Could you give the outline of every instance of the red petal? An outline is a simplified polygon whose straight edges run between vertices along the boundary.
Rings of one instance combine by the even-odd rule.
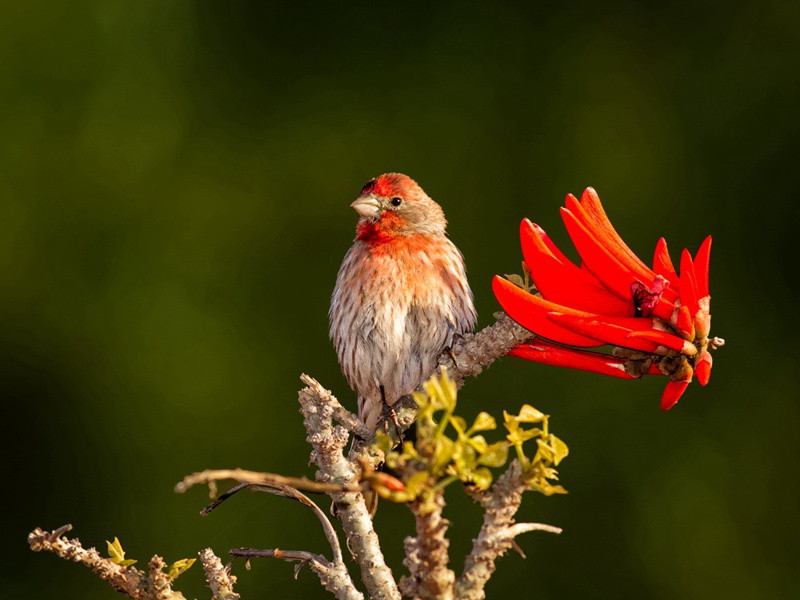
[[[676,314],[675,322],[673,324],[671,318],[670,321],[680,334],[686,339],[692,341],[695,337],[695,329],[688,307],[682,304]]]
[[[653,330],[648,330],[644,331],[633,331],[627,335],[631,338],[646,339],[681,353],[687,356],[693,356],[697,354],[697,349],[692,343],[688,341],[663,331]]]
[[[687,381],[683,382],[669,381],[663,392],[661,399],[661,409],[664,411],[671,409],[678,401],[690,383]]]
[[[531,343],[526,343],[517,346],[509,352],[510,355],[543,364],[580,370],[626,379],[636,379],[624,370],[624,360],[605,354],[578,350],[557,345],[541,340]]]
[[[632,302],[630,287],[635,279],[634,275],[599,241],[571,211],[565,208],[561,208],[561,214],[568,232],[581,257],[584,266],[592,272],[604,286],[623,300]]]
[[[710,377],[712,365],[712,355],[707,352],[702,352],[696,361],[694,371],[701,386],[705,386],[708,382]]]
[[[659,299],[652,311],[652,315],[656,316],[666,321],[670,320],[675,311],[675,305],[664,297],[659,298]]]
[[[655,249],[653,261],[653,269],[655,273],[661,275],[670,282],[670,286],[674,289],[679,289],[679,280],[668,252],[667,244],[665,239],[662,236],[658,241]]]
[[[671,285],[663,289],[662,297],[670,302],[674,303],[679,296],[679,287],[673,287]]]
[[[696,278],[698,300],[699,299],[709,295],[709,269],[712,238],[709,235],[703,242],[698,250],[694,260],[694,266]]]
[[[574,264],[570,259],[565,256],[552,240],[540,226],[534,223],[531,223],[532,228],[537,232],[542,240],[555,258],[561,262]],[[529,220],[525,219],[524,221],[530,222]]]
[[[694,268],[691,256],[688,250],[684,249],[682,253],[680,265],[680,287],[681,301],[683,305],[687,306],[693,318],[699,309],[698,296]]]
[[[492,288],[496,298],[507,314],[521,326],[543,337],[566,344],[583,347],[594,347],[604,345],[603,341],[590,337],[576,334],[569,330],[555,324],[547,318],[547,312],[554,310],[571,311],[568,307],[561,306],[529,293],[499,276],[494,276],[492,283]]]
[[[588,187],[582,195],[581,202],[586,214],[592,221],[596,230],[603,233],[603,237],[612,241],[618,259],[624,264],[631,266],[643,282],[653,279],[654,274],[640,258],[628,247],[611,223],[594,188]]]
[[[623,316],[631,316],[633,312],[633,305],[618,298],[610,293],[598,283],[594,277],[570,262],[562,263],[552,254],[539,233],[542,228],[537,228],[525,218],[520,225],[520,237],[524,258],[536,286],[543,297],[552,302],[580,309],[607,314]]]
[[[604,319],[598,315],[577,315],[555,310],[546,313],[547,318],[566,329],[580,335],[593,336],[604,343],[652,353],[656,351],[659,345],[648,340],[630,338],[631,328],[617,322],[624,319],[620,317]],[[637,327],[642,326],[647,327],[647,319],[634,319],[641,322]],[[624,320],[635,320],[632,318]]]

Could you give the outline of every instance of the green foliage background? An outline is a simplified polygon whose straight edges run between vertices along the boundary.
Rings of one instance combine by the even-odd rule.
[[[678,406],[665,415],[657,407],[663,381],[622,382],[505,359],[463,390],[458,406],[468,419],[485,409],[497,418],[527,402],[552,415],[551,426],[571,449],[559,472],[569,496],[527,496],[519,518],[561,525],[563,535],[529,534],[519,541],[529,557],[505,556],[488,590],[491,598],[798,598],[800,457],[797,331],[798,157],[800,153],[800,9],[787,1],[649,4],[557,3],[551,6],[451,3],[304,3],[75,0],[68,2],[3,2],[0,11],[0,380],[5,481],[0,596],[12,598],[116,598],[116,593],[78,566],[27,551],[24,537],[35,525],[51,529],[70,521],[85,544],[103,548],[115,535],[140,563],[159,552],[170,562],[210,545],[219,553],[238,545],[325,550],[323,537],[309,510],[278,498],[245,494],[202,519],[203,492],[175,496],[171,488],[184,474],[207,467],[241,467],[299,475],[307,472],[308,451],[296,402],[299,372],[309,372],[353,406],[327,336],[327,307],[338,265],[353,236],[356,217],[348,205],[369,177],[391,169],[410,173],[446,208],[450,234],[466,256],[482,326],[498,308],[489,290],[491,275],[519,270],[518,221],[528,215],[565,243],[557,209],[565,194],[594,185],[623,236],[645,258],[663,234],[675,253],[714,234],[712,258],[713,331],[729,341],[718,353],[710,386],[692,386]],[[290,566],[275,560],[236,566],[245,598],[326,597],[310,572],[293,581]],[[389,561],[400,575],[402,540],[413,524],[404,507],[383,503],[377,517]],[[479,524],[479,511],[455,488],[449,491],[456,568]],[[180,578],[190,597],[206,597],[197,565]]]

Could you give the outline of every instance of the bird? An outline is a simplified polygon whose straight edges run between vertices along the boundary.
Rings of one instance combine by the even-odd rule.
[[[386,173],[368,180],[351,206],[359,215],[355,238],[339,269],[329,309],[330,335],[345,379],[358,397],[358,415],[368,430],[375,432],[385,405],[390,407],[421,384],[436,368],[439,356],[464,334],[473,331],[477,316],[472,292],[468,283],[463,255],[446,234],[447,223],[442,208],[409,176],[399,173]]]

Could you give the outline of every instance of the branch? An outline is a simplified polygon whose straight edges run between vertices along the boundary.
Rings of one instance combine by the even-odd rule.
[[[451,352],[446,352],[441,355],[439,361],[439,367],[448,368],[448,373],[457,383],[460,388],[465,378],[477,376],[499,358],[506,355],[513,347],[534,337],[534,334],[520,326],[504,313],[499,311],[494,313],[495,323],[475,333],[465,334],[454,346]]]
[[[456,582],[456,597],[460,600],[483,600],[485,596],[484,587],[495,570],[495,560],[515,545],[514,537],[527,531],[542,530],[560,534],[561,529],[553,526],[535,523],[514,523],[513,518],[520,506],[523,492],[528,488],[521,478],[522,470],[519,462],[515,459],[506,471],[495,482],[488,493],[475,496],[485,510],[484,521],[478,536],[473,541],[473,547],[465,562],[464,570]]]
[[[132,598],[144,600],[186,600],[182,593],[171,590],[171,580],[163,570],[166,564],[158,554],[149,561],[148,574],[131,566],[124,567],[101,555],[94,548],[84,549],[78,539],[67,539],[60,537],[73,528],[70,524],[50,532],[45,532],[38,527],[28,535],[28,543],[33,551],[50,551],[64,559],[83,564],[114,588]]]
[[[318,576],[323,586],[339,600],[364,600],[363,594],[356,589],[343,563],[335,564],[329,562],[324,556],[305,551],[300,551],[273,549],[260,549],[241,548],[231,550],[230,555],[238,557],[243,557],[249,559],[255,557],[277,558],[291,562],[298,562],[295,572],[295,577],[302,566],[307,564]]]
[[[212,592],[212,600],[240,600],[240,595],[234,592],[233,587],[236,582],[236,577],[229,572],[229,569],[223,566],[220,558],[215,555],[211,548],[207,548],[198,553],[203,567],[208,584]]]
[[[232,480],[250,484],[262,484],[277,487],[285,486],[317,493],[328,493],[334,491],[361,491],[359,483],[339,484],[329,484],[310,480],[304,477],[299,478],[283,476],[271,473],[251,471],[242,469],[221,469],[219,470],[206,470],[188,475],[175,486],[175,493],[183,493],[193,486],[200,484],[207,484],[211,487],[212,497],[216,495],[216,490],[213,485],[216,481],[225,480]]]
[[[272,557],[290,561],[298,561],[301,565],[308,564],[319,577],[323,586],[338,598],[350,600],[363,599],[363,595],[357,591],[344,563],[341,547],[336,533],[330,521],[319,506],[298,490],[288,485],[278,485],[243,482],[230,489],[202,510],[201,514],[206,515],[232,496],[244,489],[278,495],[295,500],[309,507],[321,523],[323,531],[332,551],[334,561],[330,562],[323,556],[303,551],[287,551],[276,549],[262,550],[242,548],[231,550],[230,555],[241,557]],[[331,486],[331,489],[342,491],[342,486]],[[217,480],[211,477],[210,481]]]
[[[343,425],[333,426],[334,415],[339,421],[343,409],[330,392],[326,390],[314,379],[302,374],[301,379],[307,386],[298,392],[308,440],[312,447],[311,460],[318,468],[316,475],[319,481],[340,485],[355,483],[360,475],[361,469],[357,461],[345,458],[343,450],[348,440],[348,431]],[[400,594],[391,571],[387,566],[362,493],[354,491],[331,492],[337,516],[341,521],[346,537],[347,545],[359,566],[362,580],[370,597],[376,600],[400,600]]]
[[[416,519],[416,537],[407,537],[404,544],[406,557],[404,563],[410,572],[410,576],[405,576],[401,579],[400,588],[405,596],[427,600],[452,600],[455,575],[449,567],[449,541],[446,536],[449,521],[442,518],[442,510],[445,504],[443,490],[438,490],[430,502],[416,501],[408,504]]]
[[[467,377],[475,377],[501,357],[506,355],[513,347],[534,337],[532,333],[517,324],[503,312],[496,312],[493,316],[497,321],[478,332],[465,334],[457,341],[452,349],[441,354],[438,363],[437,370],[447,369],[448,374],[460,389]],[[393,406],[397,421],[403,430],[407,429],[415,419],[417,406],[411,397],[406,396]],[[425,381],[430,377],[431,373],[426,376]],[[384,421],[389,417],[384,416]]]
[[[330,521],[317,504],[312,501],[306,496],[297,490],[289,486],[282,486],[279,488],[275,488],[264,486],[254,486],[254,490],[285,496],[295,500],[309,507],[321,523],[325,536],[332,550],[333,556],[333,563],[344,566],[343,556],[337,535]]]

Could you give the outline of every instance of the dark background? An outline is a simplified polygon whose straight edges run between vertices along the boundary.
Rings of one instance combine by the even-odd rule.
[[[710,3],[524,6],[453,3],[357,4],[76,0],[71,2],[3,2],[0,12],[0,380],[5,485],[2,518],[2,595],[11,598],[116,598],[116,594],[83,568],[26,550],[27,531],[73,523],[83,543],[100,547],[116,535],[141,566],[156,552],[176,561],[210,545],[220,554],[239,546],[327,550],[318,525],[307,509],[278,498],[245,493],[204,519],[197,512],[208,497],[199,489],[178,497],[171,488],[184,474],[204,468],[240,467],[299,475],[312,473],[295,395],[306,371],[354,406],[327,337],[327,308],[338,265],[353,236],[356,216],[348,205],[368,178],[391,169],[409,173],[443,206],[450,221],[449,233],[465,254],[482,326],[492,321],[491,275],[519,271],[518,221],[528,215],[566,244],[557,209],[566,194],[594,185],[623,237],[648,261],[658,236],[667,237],[674,256],[712,234],[713,333],[726,338],[707,389],[692,385],[678,406],[664,415],[657,407],[663,379],[626,382],[505,359],[462,390],[462,413],[516,411],[525,401],[552,415],[551,426],[572,450],[559,471],[569,496],[548,498],[529,493],[518,518],[561,525],[563,535],[528,534],[519,541],[529,557],[504,556],[488,589],[490,598],[800,598],[797,458],[800,454],[797,337],[798,157],[800,153],[800,8],[791,2]],[[293,580],[291,565],[265,560],[235,567],[244,598],[326,597],[311,572]],[[449,494],[453,565],[458,571],[481,515],[455,486]],[[406,508],[383,503],[377,517],[388,561],[400,576],[402,539],[413,527]],[[178,581],[188,597],[207,598],[198,564]]]

